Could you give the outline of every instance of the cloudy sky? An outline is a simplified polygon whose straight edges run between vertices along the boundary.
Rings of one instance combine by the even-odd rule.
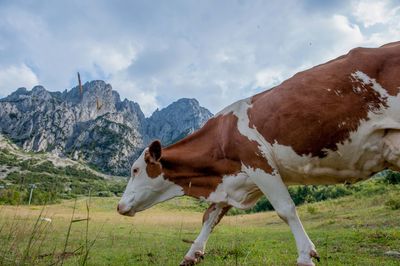
[[[274,86],[295,73],[338,56],[357,46],[374,47],[400,39],[400,0],[372,1],[366,0],[342,1],[294,0],[280,1],[233,0],[227,1],[188,1],[125,1],[87,0],[43,1],[39,0],[17,1],[0,0],[0,97],[4,97],[19,87],[31,88],[39,83],[51,91],[68,89],[76,85],[76,72],[80,71],[83,81],[102,79],[109,83],[125,98],[139,102],[146,115],[182,97],[196,98],[214,113],[236,100]]]

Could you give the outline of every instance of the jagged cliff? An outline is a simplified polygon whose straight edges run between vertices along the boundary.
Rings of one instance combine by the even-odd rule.
[[[25,150],[38,151],[48,151],[77,160],[83,160],[95,166],[104,172],[121,175],[128,174],[130,165],[148,143],[153,139],[160,139],[164,145],[171,144],[202,126],[212,115],[208,110],[200,106],[196,99],[181,99],[161,110],[155,111],[150,118],[146,118],[137,103],[126,99],[121,101],[119,94],[103,81],[92,81],[84,84],[82,93],[78,87],[62,92],[50,92],[41,86],[35,86],[30,92],[24,88],[20,88],[6,98],[0,99],[0,132],[6,135]]]

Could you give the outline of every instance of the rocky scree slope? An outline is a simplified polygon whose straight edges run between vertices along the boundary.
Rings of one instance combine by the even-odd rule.
[[[8,137],[25,150],[32,151],[45,151],[77,160],[82,160],[104,172],[117,175],[128,175],[130,166],[133,160],[137,158],[152,139],[160,139],[164,146],[173,143],[202,126],[212,115],[208,110],[200,106],[196,99],[181,99],[173,103],[164,109],[155,111],[149,118],[145,117],[138,104],[126,99],[121,101],[119,94],[103,81],[98,80],[84,83],[82,93],[78,86],[63,92],[51,92],[40,86],[36,86],[30,91],[24,88],[20,88],[7,97],[0,100],[0,132]]]

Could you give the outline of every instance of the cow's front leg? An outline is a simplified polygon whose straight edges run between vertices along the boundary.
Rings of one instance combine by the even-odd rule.
[[[209,236],[213,229],[219,222],[226,213],[232,206],[212,203],[209,207],[204,214],[203,219],[203,225],[200,233],[185,256],[183,261],[181,262],[180,266],[187,265],[193,265],[200,262],[204,255],[205,247]]]
[[[305,231],[297,213],[294,203],[289,194],[286,186],[283,182],[279,174],[267,174],[259,170],[258,169],[255,173],[249,174],[252,179],[260,189],[266,196],[274,208],[277,213],[290,227],[295,239],[299,257],[297,260],[297,264],[303,266],[314,266],[312,259],[313,257],[319,260],[319,257],[312,242]]]

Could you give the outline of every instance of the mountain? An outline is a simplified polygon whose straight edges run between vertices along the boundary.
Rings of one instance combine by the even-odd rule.
[[[145,117],[138,104],[126,99],[121,101],[119,94],[103,81],[97,80],[83,84],[82,91],[77,87],[61,92],[50,92],[41,86],[35,86],[30,92],[25,88],[20,88],[7,97],[0,100],[0,132],[8,137],[25,150],[32,151],[45,151],[79,160],[86,161],[104,172],[119,175],[127,175],[132,161],[137,158],[152,139],[160,139],[164,145],[171,144],[202,126],[212,115],[208,110],[200,106],[196,99],[181,99],[161,110],[155,111],[149,118]]]
[[[200,127],[212,116],[209,110],[200,106],[198,101],[195,99],[190,99],[184,98],[175,102],[163,109],[155,111],[148,120],[146,131],[148,135],[151,139],[158,139],[165,145],[171,144],[181,139]]]

